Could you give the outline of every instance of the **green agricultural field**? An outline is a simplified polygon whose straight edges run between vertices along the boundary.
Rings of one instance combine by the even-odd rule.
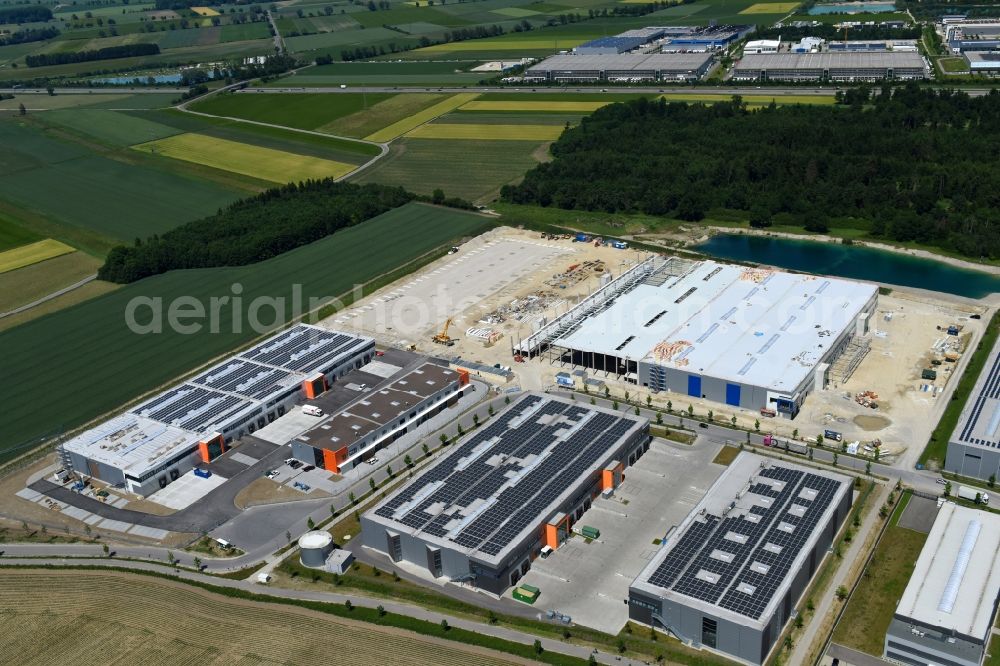
[[[82,252],[72,252],[11,271],[0,273],[0,312],[5,312],[43,297],[92,275],[96,274],[102,262]]]
[[[91,95],[71,94],[50,96],[46,94],[18,94],[12,99],[0,100],[0,116],[19,112],[19,107],[22,103],[29,112],[77,108],[91,108],[102,104],[117,107],[129,107],[135,99],[144,95],[130,95],[124,92],[120,94],[95,94]],[[159,97],[157,94],[149,97]]]
[[[559,125],[497,124],[457,123],[429,123],[419,126],[406,134],[411,138],[428,139],[490,141],[529,141],[536,142],[553,141],[561,135],[563,127]]]
[[[356,165],[223,139],[196,133],[185,133],[154,141],[133,146],[136,151],[191,162],[280,184],[302,180],[344,176],[354,170]]]
[[[374,132],[365,138],[370,141],[381,142],[389,141],[405,134],[425,123],[456,109],[477,97],[477,93],[459,93],[450,96],[418,112],[412,114]]]
[[[4,351],[4,378],[0,391],[7,415],[0,445],[8,456],[22,443],[61,429],[68,429],[114,409],[216,357],[254,339],[244,311],[242,332],[233,332],[232,308],[221,308],[218,334],[183,335],[171,331],[142,335],[130,331],[123,318],[128,303],[136,297],[162,298],[165,306],[180,295],[193,297],[207,306],[210,298],[232,295],[232,284],[241,284],[244,305],[257,296],[284,297],[283,317],[290,313],[292,285],[300,285],[303,299],[336,297],[460,237],[477,234],[493,223],[490,219],[469,213],[419,204],[410,204],[265,262],[245,267],[178,271],[150,278],[81,304],[0,333],[0,346]],[[72,390],[52,392],[38,377],[73,377]],[[265,311],[262,316],[266,323],[270,315]]]
[[[320,131],[351,137],[365,137],[418,113],[447,98],[448,95],[428,93],[409,93],[395,96],[373,105],[365,110],[334,121],[320,128]]]
[[[182,130],[126,113],[96,109],[75,109],[77,110],[54,111],[45,115],[44,120],[66,127],[76,132],[94,137],[115,146],[124,147],[168,137],[182,132]]]
[[[43,236],[0,215],[0,252],[32,243],[43,239]]]
[[[421,194],[431,194],[435,188],[441,188],[448,196],[457,196],[473,201],[488,201],[495,197],[502,185],[519,180],[525,172],[547,156],[538,142],[519,141],[428,140],[404,138],[393,143],[389,154],[350,180],[357,182],[368,182],[403,186]]]
[[[305,87],[326,87],[342,85],[413,86],[450,86],[473,85],[486,78],[490,78],[492,74],[467,71],[482,62],[478,60],[441,62],[425,61],[386,62],[378,61],[354,62],[342,62],[310,68],[297,73],[293,76],[258,84],[262,87],[282,87],[291,85]]]
[[[213,95],[204,101],[191,106],[194,111],[221,116],[233,117],[303,129],[314,130],[353,113],[361,112],[380,102],[391,98],[392,94],[342,94],[338,93],[288,94],[235,93],[235,94]]]
[[[30,215],[37,215],[59,225],[80,227],[96,232],[102,236],[127,240],[165,231],[181,223],[213,212],[245,193],[185,173],[151,167],[145,159],[126,151],[126,155],[100,155],[79,144],[51,137],[40,124],[13,119],[0,120],[0,144],[5,147],[0,153],[0,202],[7,200]],[[60,232],[46,231],[50,236],[61,238]]]

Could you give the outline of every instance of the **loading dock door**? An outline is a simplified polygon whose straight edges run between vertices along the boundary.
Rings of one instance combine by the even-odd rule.
[[[688,375],[688,395],[700,398],[702,397],[701,381],[701,377],[697,375]]]
[[[740,390],[741,388],[739,384],[733,384],[729,383],[726,387],[726,404],[739,407],[740,403]]]

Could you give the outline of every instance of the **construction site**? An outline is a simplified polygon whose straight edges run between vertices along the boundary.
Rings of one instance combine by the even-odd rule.
[[[748,429],[807,441],[830,430],[846,441],[852,452],[914,462],[948,398],[969,343],[981,336],[983,308],[903,291],[877,295],[874,285],[854,294],[856,282],[808,276],[787,277],[783,272],[677,259],[665,262],[651,253],[589,237],[545,234],[500,227],[469,242],[405,280],[370,295],[321,324],[374,337],[379,343],[444,357],[507,390],[560,387],[641,397],[664,411],[688,409]],[[768,296],[788,279],[789,305],[797,288],[817,290],[811,309],[831,303],[828,283],[846,291],[837,297],[856,306],[814,313],[815,323],[781,330],[790,320],[790,305],[757,323],[736,319],[713,329],[711,317],[693,313],[710,310],[688,286],[668,300],[647,297],[641,306],[622,304],[614,317],[583,316],[580,329],[544,350],[531,349],[531,339],[595,294],[642,265],[642,281],[653,291],[685,277],[698,288],[729,273],[733,284],[764,289],[752,298],[764,298],[759,307],[775,307]],[[733,370],[714,390],[707,369],[701,386],[686,377],[676,386],[656,375],[656,366],[671,365],[678,371],[707,366],[726,350]],[[642,335],[660,326],[659,312],[683,304],[700,332],[668,341]],[[732,386],[752,353],[767,357],[784,344],[785,365],[760,375],[759,386]],[[789,332],[808,341],[792,353],[784,341],[761,351],[774,336]],[[651,261],[658,265],[656,277],[648,276]],[[585,346],[592,342],[608,347],[603,351]],[[795,375],[796,386],[781,386]]]

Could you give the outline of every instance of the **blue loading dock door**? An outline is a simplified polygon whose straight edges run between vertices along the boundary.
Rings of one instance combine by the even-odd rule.
[[[739,407],[740,403],[740,392],[741,388],[739,384],[734,384],[728,383],[726,387],[726,404]]]
[[[702,377],[694,375],[688,375],[688,395],[700,398],[702,397],[701,382]]]

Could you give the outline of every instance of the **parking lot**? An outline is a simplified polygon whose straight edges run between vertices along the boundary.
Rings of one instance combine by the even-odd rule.
[[[574,623],[616,635],[627,621],[628,607],[625,602],[630,584],[659,548],[653,541],[661,538],[684,518],[724,470],[723,466],[710,463],[722,446],[700,438],[694,447],[656,439],[637,464],[625,469],[625,478],[611,499],[598,498],[574,527],[591,526],[600,530],[600,536],[589,543],[577,533],[546,559],[536,559],[522,582],[538,587],[542,592],[535,606],[543,613],[551,609],[571,617]]]

